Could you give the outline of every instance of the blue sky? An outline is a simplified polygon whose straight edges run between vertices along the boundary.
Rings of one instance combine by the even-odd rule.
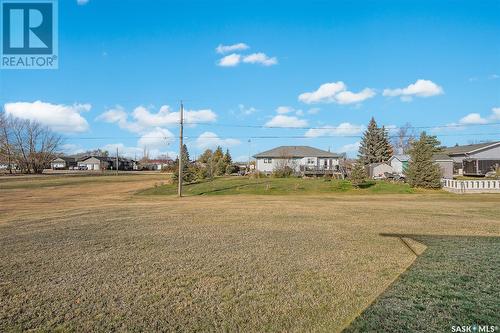
[[[8,113],[21,117],[39,120],[64,135],[66,153],[101,147],[112,149],[118,146],[122,154],[141,156],[145,146],[153,155],[166,152],[174,155],[178,147],[176,118],[180,99],[185,100],[188,122],[205,123],[186,126],[185,134],[191,154],[196,155],[217,143],[229,148],[237,159],[283,144],[308,145],[354,155],[363,127],[373,115],[380,124],[393,127],[409,123],[438,135],[443,144],[467,143],[500,139],[500,2],[496,1],[235,1],[59,0],[59,70],[5,70],[0,72],[0,98]]]

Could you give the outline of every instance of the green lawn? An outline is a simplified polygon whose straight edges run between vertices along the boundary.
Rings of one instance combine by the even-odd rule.
[[[183,189],[186,196],[203,195],[228,195],[245,194],[256,195],[321,194],[325,193],[374,194],[404,194],[418,192],[407,185],[409,184],[378,181],[369,181],[362,185],[361,188],[354,188],[349,181],[343,180],[336,180],[320,178],[311,178],[307,179],[299,178],[263,178],[257,179],[246,177],[224,177],[185,185]],[[139,193],[149,195],[173,195],[177,194],[177,184],[159,184],[153,188],[142,191]]]
[[[431,332],[452,331],[452,325],[480,325],[495,326],[500,325],[500,285],[498,281],[500,274],[500,237],[417,236],[410,237],[428,246],[427,250],[416,259],[415,263],[372,304],[345,332],[371,332],[422,331]]]

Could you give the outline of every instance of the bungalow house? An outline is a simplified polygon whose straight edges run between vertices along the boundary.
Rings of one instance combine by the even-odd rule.
[[[149,160],[149,161],[145,163],[146,168],[152,170],[156,170],[160,171],[166,168],[173,166],[175,162],[171,159],[169,158],[167,159],[159,159]]]
[[[59,170],[70,169],[77,167],[77,159],[73,157],[69,157],[61,156],[62,157],[58,157],[51,161],[51,169],[55,170]]]
[[[494,142],[475,144],[450,147],[444,149],[443,153],[451,157],[454,163],[454,174],[473,176],[483,176],[487,173],[493,170],[496,166],[500,165],[500,141]]]
[[[112,166],[113,164],[111,160],[112,160],[112,158],[99,156],[89,156],[91,157],[86,157],[81,160],[77,163],[78,167],[78,169],[84,170],[99,171],[106,170]]]
[[[383,163],[373,163],[366,166],[366,172],[369,178],[375,179],[379,179],[384,178],[386,173],[393,173],[394,171],[390,164],[381,162]]]
[[[335,153],[307,146],[281,146],[276,148],[259,153],[253,156],[256,160],[256,167],[257,171],[269,174],[276,170],[284,168],[290,168],[297,174],[317,175],[340,171],[340,160],[341,156]]]
[[[391,157],[388,161],[388,164],[392,167],[393,171],[394,172],[401,175],[404,174],[408,166],[408,164],[410,160],[410,156],[405,154],[401,154],[399,155],[395,155]]]

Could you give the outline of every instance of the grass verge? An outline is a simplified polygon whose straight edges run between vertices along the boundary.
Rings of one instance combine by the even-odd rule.
[[[477,325],[496,326],[500,324],[499,300],[500,288],[498,281],[500,274],[500,237],[413,236],[409,237],[427,245],[426,251],[418,257],[412,266],[404,273],[366,310],[343,332],[390,332],[409,331],[452,332],[452,326],[470,326]]]
[[[258,195],[321,194],[328,193],[371,194],[405,194],[419,192],[411,188],[408,184],[400,183],[393,183],[381,181],[368,181],[359,188],[354,188],[348,180],[335,180],[320,178],[305,179],[301,178],[264,178],[256,179],[245,177],[223,177],[210,180],[184,185],[183,189],[186,196],[207,195],[235,195],[239,194]],[[175,195],[177,192],[177,184],[166,184],[157,186],[140,192],[140,194],[149,195]]]

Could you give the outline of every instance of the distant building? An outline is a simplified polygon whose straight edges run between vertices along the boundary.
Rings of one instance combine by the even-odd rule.
[[[74,157],[59,156],[52,161],[51,162],[51,169],[56,170],[63,170],[72,169],[76,167],[77,167],[77,159]]]
[[[500,165],[500,141],[493,142],[459,146],[449,147],[444,149],[443,153],[449,156],[454,161],[454,174],[470,176],[483,176],[487,173],[493,170],[496,166]]]
[[[314,175],[325,174],[329,172],[338,172],[339,168],[341,155],[327,151],[307,146],[282,146],[256,154],[254,157],[256,160],[256,167],[257,171],[269,174],[276,170],[286,167],[290,168],[296,173],[309,174]]]
[[[171,159],[155,159],[145,162],[143,165],[144,168],[150,170],[158,170],[160,171],[164,169],[172,166],[175,162]]]
[[[97,171],[101,171],[109,169],[113,164],[111,161],[111,158],[107,157],[99,156],[90,156],[84,158],[77,163],[78,167],[78,169],[83,170]]]
[[[395,155],[391,157],[388,161],[394,172],[401,175],[406,173],[405,172],[408,167],[408,164],[410,160],[410,156],[405,154],[398,154],[400,155]]]
[[[368,177],[374,179],[381,179],[386,178],[386,173],[393,173],[394,171],[390,164],[384,163],[373,163],[371,164],[370,164],[365,167]]]

